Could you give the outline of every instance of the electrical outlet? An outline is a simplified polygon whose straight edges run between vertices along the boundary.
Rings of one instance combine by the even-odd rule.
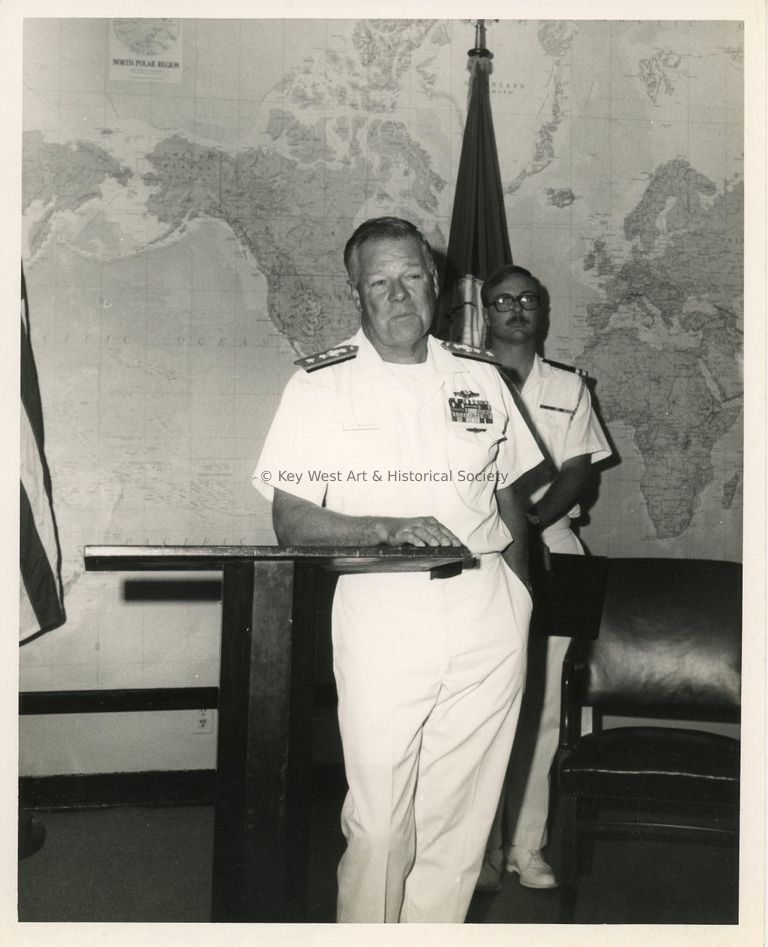
[[[207,709],[200,709],[195,715],[193,719],[193,725],[192,729],[195,734],[212,733],[212,714],[211,710],[206,708]]]

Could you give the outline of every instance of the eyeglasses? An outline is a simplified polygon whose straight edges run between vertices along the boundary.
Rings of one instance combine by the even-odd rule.
[[[539,302],[539,298],[537,294],[529,291],[526,291],[517,296],[510,294],[502,294],[495,298],[490,304],[499,312],[504,312],[512,310],[517,303],[523,310],[533,310],[538,308]]]

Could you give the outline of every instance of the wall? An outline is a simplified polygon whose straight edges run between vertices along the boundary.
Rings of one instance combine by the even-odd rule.
[[[368,216],[394,212],[418,222],[438,250],[446,246],[466,102],[466,56],[474,30],[464,21],[182,20],[157,28],[142,21],[37,19],[24,25],[23,182],[24,260],[62,552],[68,622],[20,650],[22,690],[208,685],[217,681],[219,606],[214,602],[160,602],[126,597],[125,577],[83,573],[81,548],[88,543],[273,543],[269,509],[248,483],[266,430],[295,358],[339,341],[355,328],[355,313],[346,300],[340,250],[354,226]],[[495,54],[491,96],[514,261],[533,268],[550,291],[552,321],[545,354],[589,369],[617,458],[597,479],[581,535],[594,553],[740,559],[742,487],[743,30],[738,22],[507,22],[489,26],[488,44]],[[203,768],[212,765],[212,739],[193,734],[192,713],[22,720],[21,773],[91,772],[154,768]]]

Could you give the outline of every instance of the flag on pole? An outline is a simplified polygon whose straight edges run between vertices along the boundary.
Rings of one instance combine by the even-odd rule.
[[[492,55],[485,45],[485,20],[478,20],[476,26],[475,48],[468,51],[470,78],[468,110],[458,171],[449,238],[441,331],[451,339],[478,346],[484,346],[484,326],[480,296],[482,281],[499,266],[512,262],[490,101],[489,83]]]
[[[61,574],[61,555],[52,501],[51,477],[45,455],[42,408],[36,368],[31,345],[26,287],[22,268],[21,281],[21,345],[20,358],[21,402],[20,523],[20,640],[61,625],[65,620]]]
[[[481,297],[482,282],[497,268],[513,262],[507,226],[503,191],[491,110],[489,83],[492,54],[485,46],[485,21],[476,21],[475,48],[468,51],[470,78],[469,102],[458,171],[447,254],[446,281],[447,293],[443,298],[441,333],[450,339],[481,348],[486,346],[486,328]],[[557,471],[521,397],[515,386],[509,385],[510,394],[544,457],[544,471],[551,479]]]

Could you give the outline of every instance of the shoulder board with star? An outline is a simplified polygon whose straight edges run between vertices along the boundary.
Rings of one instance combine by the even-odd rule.
[[[497,356],[491,350],[478,348],[467,344],[458,342],[442,341],[441,345],[446,350],[459,357],[464,357],[495,364],[499,364]]]
[[[573,366],[568,365],[544,358],[542,358],[543,363],[555,368],[573,373],[583,378],[586,378],[588,374],[586,370]]]
[[[295,360],[294,364],[308,372],[310,372],[335,364],[351,359],[356,358],[358,351],[358,346],[351,344],[333,347],[318,353]]]

